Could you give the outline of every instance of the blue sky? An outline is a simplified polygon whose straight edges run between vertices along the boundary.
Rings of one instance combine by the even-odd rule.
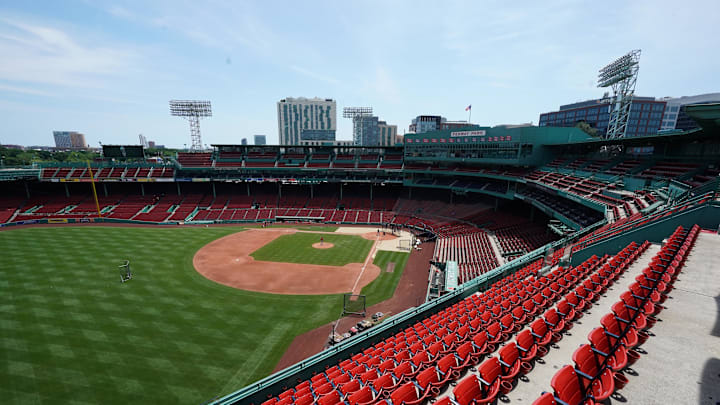
[[[241,138],[266,133],[271,144],[277,142],[276,102],[283,97],[327,97],[337,99],[339,111],[345,106],[372,106],[380,118],[406,131],[411,119],[419,114],[441,114],[451,120],[467,119],[466,105],[473,104],[472,121],[483,125],[537,121],[539,114],[567,103],[601,96],[603,91],[594,86],[598,69],[633,48],[643,49],[636,95],[677,96],[720,91],[720,55],[718,51],[720,1],[682,1],[643,0],[590,2],[558,0],[538,1],[375,1],[353,2],[329,1],[93,1],[91,0],[2,2],[0,13],[0,143],[31,145],[52,143],[52,130],[75,130],[85,133],[89,144],[137,143],[139,132],[161,144],[179,148],[190,141],[188,123],[168,113],[168,99],[211,99],[214,116],[201,122],[204,143],[240,143]],[[339,116],[338,139],[350,139],[351,123]]]

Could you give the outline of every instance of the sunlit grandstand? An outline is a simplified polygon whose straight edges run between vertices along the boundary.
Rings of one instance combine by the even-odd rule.
[[[18,240],[31,229],[39,237],[62,245],[50,248],[55,259],[63,262],[85,248],[116,249],[113,234],[80,235],[82,242],[56,232],[108,226],[145,226],[163,234],[138,234],[122,240],[121,255],[152,263],[156,254],[170,259],[178,253],[133,245],[133,238],[165,239],[184,254],[178,274],[135,261],[137,278],[122,288],[148,288],[132,302],[121,295],[112,298],[124,302],[116,313],[77,318],[100,322],[84,337],[101,340],[120,334],[134,343],[115,353],[115,363],[124,356],[159,356],[145,367],[163,375],[170,366],[182,371],[190,399],[218,404],[389,404],[558,403],[709,403],[719,398],[718,290],[720,199],[720,104],[698,104],[683,109],[701,128],[640,137],[599,139],[576,127],[472,127],[406,135],[403,145],[388,147],[214,145],[206,152],[183,152],[161,163],[146,160],[142,148],[106,147],[104,159],[88,163],[47,163],[0,169],[0,237],[10,253],[31,248]],[[279,272],[258,287],[198,269],[205,263],[196,252],[235,235],[256,235],[233,243],[262,246],[261,233],[272,230],[289,234],[315,232],[324,235],[318,243],[358,243],[349,249],[368,256],[353,285],[299,279],[293,282],[303,288],[318,282],[318,289],[283,295]],[[230,333],[178,346],[180,356],[163,357],[161,345],[145,353],[141,336],[162,323],[168,333],[189,336],[191,325],[210,315],[191,315],[183,326],[165,324],[149,300],[154,293],[166,309],[213,306],[213,290],[243,315],[227,320]],[[14,368],[33,361],[17,352],[32,324],[81,310],[72,306],[84,283],[102,273],[77,269],[78,274],[47,273],[47,281],[67,295],[54,298],[60,307],[39,299],[22,278],[4,288],[35,303],[32,312],[12,318],[0,341],[12,345]],[[381,233],[390,237],[409,235],[410,243],[392,248],[409,253],[403,272],[391,281],[387,296],[373,300],[365,270],[380,251]],[[364,317],[352,315],[336,320],[342,291],[369,299]],[[2,271],[8,277],[27,277],[33,266],[53,267],[51,262],[34,255],[36,261]],[[94,286],[98,294],[82,305],[107,310],[107,283]],[[365,318],[372,325],[329,344],[328,333],[347,330]],[[211,232],[187,247],[168,232]],[[68,332],[58,337],[53,350],[81,351]],[[215,372],[224,381],[233,369],[236,384],[207,388]],[[164,289],[190,285],[176,302]],[[123,401],[132,401],[137,389],[113,391]],[[227,348],[221,359],[207,352],[216,344]],[[375,277],[392,272],[398,258],[390,267],[378,267]],[[197,388],[190,377],[194,366],[201,370]],[[165,275],[142,287],[154,270]],[[46,372],[62,374],[62,368],[53,361]],[[344,265],[338,257],[314,263]],[[353,229],[374,242],[358,242]],[[349,233],[341,237],[331,233],[340,227]],[[282,322],[294,323],[292,331],[282,329]],[[11,266],[24,256],[9,256]],[[386,313],[371,323],[374,312]],[[219,323],[205,329],[219,331]]]

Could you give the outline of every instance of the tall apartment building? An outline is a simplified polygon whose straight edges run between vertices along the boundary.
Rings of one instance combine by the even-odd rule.
[[[397,125],[390,125],[383,121],[378,121],[379,133],[379,146],[391,146],[395,145],[397,136]]]
[[[278,130],[279,144],[284,145],[298,145],[303,140],[326,141],[334,141],[337,128],[336,108],[336,101],[332,99],[312,98],[312,99],[301,97],[299,98],[287,98],[280,100],[277,104]]]
[[[53,131],[53,134],[56,148],[69,149],[84,149],[88,146],[85,139],[84,134],[74,131]]]
[[[389,125],[386,121],[382,121],[376,116],[368,116],[362,118],[354,125],[353,129],[356,133],[353,138],[356,139],[355,146],[390,146],[395,145],[397,134],[397,125]]]

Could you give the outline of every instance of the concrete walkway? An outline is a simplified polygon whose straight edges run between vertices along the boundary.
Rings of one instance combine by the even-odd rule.
[[[496,236],[488,231],[487,235],[491,246],[498,262],[501,265],[505,264],[507,261],[503,256],[499,247],[499,242]]]
[[[649,331],[654,335],[641,347],[646,353],[632,366],[636,375],[625,373],[629,380],[628,385],[620,391],[621,397],[611,399],[611,403],[652,404],[690,404],[717,405],[720,401],[720,235],[701,232],[668,298],[664,304],[667,308],[658,315],[660,321]]]
[[[652,258],[660,249],[660,245],[650,245],[625,272],[588,311],[584,314],[554,347],[550,347],[548,354],[543,358],[544,364],[536,363],[534,368],[527,376],[527,381],[519,381],[514,390],[507,395],[510,400],[506,403],[532,403],[544,391],[551,391],[550,383],[552,378],[559,369],[568,364],[572,364],[572,353],[581,345],[589,342],[587,337],[591,330],[601,326],[600,319],[606,314],[610,312],[612,304],[620,300],[620,296],[649,263]]]

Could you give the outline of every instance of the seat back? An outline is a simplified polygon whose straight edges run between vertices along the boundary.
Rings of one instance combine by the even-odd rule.
[[[378,391],[384,388],[389,388],[395,386],[395,380],[392,374],[388,373],[382,375],[378,378],[372,383],[374,390]]]
[[[534,405],[556,405],[557,403],[552,393],[546,392],[545,392],[537,399],[531,404]]]
[[[571,313],[572,309],[567,300],[563,299],[557,304],[556,308],[558,313],[562,313],[566,316]]]
[[[522,347],[524,350],[528,351],[535,345],[535,341],[529,329],[525,329],[517,335],[516,341],[518,347]]]
[[[350,381],[350,376],[347,374],[342,374],[332,379],[332,383],[337,386],[337,385],[346,383]]]
[[[450,334],[446,335],[442,340],[446,347],[451,347],[455,344],[456,335],[453,333]]]
[[[341,402],[341,397],[338,391],[332,391],[332,392],[321,397],[316,401],[320,405],[334,405]]]
[[[456,353],[463,361],[467,359],[473,352],[473,347],[471,342],[467,341],[461,345],[456,348]]]
[[[404,404],[404,403],[417,401],[419,398],[419,394],[416,386],[411,382],[407,382],[409,383],[404,384],[397,389],[392,393],[390,397],[392,404],[396,405]]]
[[[428,362],[430,361],[430,357],[428,355],[427,351],[423,350],[417,353],[413,356],[411,360],[412,362],[415,366],[419,366],[423,363]]]
[[[378,369],[372,368],[363,374],[359,376],[360,380],[367,384],[368,383],[375,381],[379,376],[377,370]]]
[[[580,383],[579,377],[572,366],[566,365],[559,370],[551,379],[551,386],[553,389],[556,397],[567,404],[581,404],[584,399],[582,393],[582,387]]]
[[[478,369],[481,378],[482,378],[489,383],[492,384],[499,378],[502,372],[501,365],[497,357],[490,357],[481,364]]]
[[[471,375],[459,382],[453,390],[453,394],[457,403],[461,405],[468,405],[473,402],[473,400],[482,398],[482,389],[479,381],[475,375],[471,373]]]
[[[452,367],[457,366],[457,360],[454,354],[452,353],[451,353],[444,356],[438,361],[437,366],[440,371],[444,373],[447,373],[451,368]]]
[[[507,330],[508,329],[512,329],[514,326],[514,320],[511,314],[506,314],[500,320],[502,328]]]
[[[542,337],[546,336],[549,331],[547,325],[543,319],[539,318],[534,321],[533,321],[531,325],[531,329],[535,334],[540,336]]]
[[[555,308],[546,311],[544,318],[551,324],[554,325],[558,325],[562,319],[560,317]]]
[[[515,319],[519,320],[523,320],[525,316],[525,313],[522,307],[518,306],[517,306],[512,310],[512,314]]]
[[[493,340],[501,333],[501,329],[500,325],[497,321],[488,325],[486,329],[488,336],[489,337],[493,338]]]
[[[355,379],[354,379],[349,382],[345,384],[343,384],[340,388],[341,393],[344,395],[354,392],[360,389],[361,387],[359,380]]]
[[[413,368],[413,364],[408,361],[404,361],[398,365],[393,371],[393,374],[399,379],[401,379],[406,375],[412,374],[414,369]]]
[[[324,395],[330,392],[334,389],[333,385],[329,382],[323,384],[313,388],[315,395]]]
[[[608,354],[611,348],[611,344],[608,336],[603,328],[595,328],[588,334],[588,339],[591,345],[598,350]]]
[[[395,354],[394,358],[396,362],[398,362],[409,359],[411,356],[410,352],[407,350],[403,350]]]
[[[366,386],[347,397],[347,400],[350,405],[355,405],[359,403],[366,403],[370,402],[374,400],[374,396],[372,390],[370,386]]]
[[[587,344],[583,344],[574,352],[572,357],[577,369],[588,375],[593,376],[597,375],[602,361],[602,357],[592,351],[591,346]]]
[[[474,344],[480,348],[480,349],[484,349],[487,344],[488,339],[487,334],[485,331],[480,331],[480,332],[474,335],[472,340]]]
[[[432,383],[438,383],[440,380],[440,375],[435,367],[429,367],[421,372],[416,376],[416,380],[419,385],[424,388],[427,388],[428,385]]]
[[[443,347],[442,342],[439,341],[434,343],[427,348],[428,353],[429,353],[434,356],[436,356],[439,352],[443,350]]]
[[[519,351],[517,347],[515,342],[511,342],[499,350],[499,356],[502,361],[511,365],[511,366],[517,361],[519,361]]]

